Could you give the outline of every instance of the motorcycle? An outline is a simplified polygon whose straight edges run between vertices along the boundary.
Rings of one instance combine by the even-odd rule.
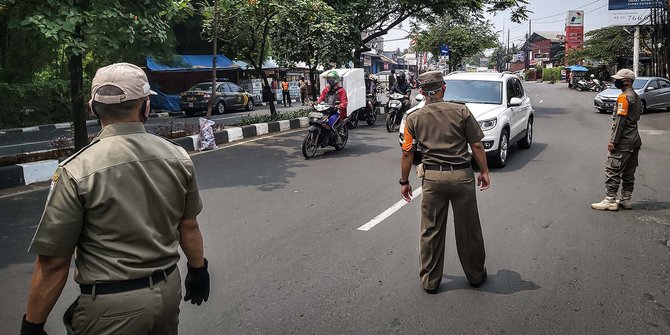
[[[333,127],[335,129],[331,129],[326,125],[331,114],[340,113],[335,107],[323,103],[314,106],[314,111],[309,113],[308,117],[310,126],[308,132],[305,137],[302,144],[302,150],[303,156],[307,159],[314,157],[319,147],[324,148],[328,146],[333,146],[337,150],[343,150],[347,143],[349,134],[349,129],[344,120],[338,120]],[[341,141],[338,145],[337,141],[337,137],[338,133]],[[336,106],[340,102],[335,102]]]
[[[593,80],[592,78],[593,86],[591,89],[592,91],[597,92],[601,92],[607,89],[609,86],[606,82],[602,82],[599,80],[594,78]]]
[[[369,126],[373,126],[375,124],[377,117],[375,108],[376,102],[375,96],[372,94],[366,94],[366,106],[360,109],[353,112],[349,117],[348,127],[351,129],[355,129],[358,125],[359,121],[365,121]],[[369,106],[372,106],[372,110],[370,110]]]
[[[405,99],[405,95],[398,93],[394,93],[389,96],[389,100],[387,104],[387,108],[388,112],[386,122],[386,128],[388,132],[393,132],[396,126],[399,126],[402,119],[403,100]]]
[[[584,79],[580,79],[575,85],[575,89],[578,91],[589,91],[593,85],[593,84],[588,82]]]

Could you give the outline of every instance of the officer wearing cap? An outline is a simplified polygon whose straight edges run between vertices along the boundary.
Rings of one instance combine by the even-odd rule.
[[[139,67],[123,62],[99,69],[92,81],[90,108],[100,119],[103,129],[92,143],[60,164],[54,175],[43,215],[29,249],[37,255],[28,298],[27,311],[23,318],[21,334],[45,334],[43,327],[66,282],[71,258],[76,253],[74,279],[82,290],[78,298],[68,309],[63,319],[68,334],[177,334],[179,307],[181,299],[181,277],[176,265],[179,259],[178,247],[182,248],[187,260],[186,294],[184,299],[199,305],[209,297],[209,278],[201,233],[196,218],[202,208],[192,160],[182,148],[162,138],[146,133],[143,123],[149,115],[149,95],[156,94],[150,90],[146,75]]]
[[[417,145],[422,149],[422,163],[417,167],[418,173],[422,180],[423,194],[421,203],[420,276],[423,288],[427,293],[432,294],[438,291],[443,272],[446,230],[449,202],[453,207],[455,236],[460,260],[468,281],[473,287],[479,287],[486,278],[485,253],[475,193],[475,179],[481,190],[489,189],[490,184],[489,173],[484,149],[481,140],[484,136],[482,130],[466,105],[442,101],[446,88],[441,71],[432,71],[421,74],[419,78],[422,93],[426,98],[425,106],[418,111],[409,115],[406,120],[402,147],[403,151],[401,166],[401,196],[408,202],[412,197],[412,190],[408,178]],[[480,168],[480,173],[476,180],[470,163],[471,155],[468,151],[469,144],[475,160]]]
[[[622,69],[611,77],[615,80],[613,85],[623,91],[618,98],[613,114],[614,121],[608,147],[609,153],[605,168],[606,184],[605,198],[601,202],[591,204],[592,208],[598,210],[607,210],[616,211],[620,207],[627,209],[632,209],[631,197],[634,188],[635,172],[638,165],[638,154],[642,144],[637,123],[640,118],[641,110],[641,104],[639,96],[633,89],[635,78],[634,72],[628,69]],[[621,186],[621,196],[619,200],[616,199]]]

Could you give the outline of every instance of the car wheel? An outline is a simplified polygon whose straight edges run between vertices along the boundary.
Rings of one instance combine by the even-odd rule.
[[[219,101],[216,105],[216,113],[219,114],[224,114],[225,112],[225,105],[223,101]]]
[[[506,166],[509,147],[509,133],[507,129],[503,129],[500,137],[498,150],[495,151],[494,156],[492,160],[492,165],[497,168],[501,168]]]
[[[252,111],[254,109],[255,105],[253,100],[251,99],[249,99],[246,106],[245,105],[245,110],[248,111]]]
[[[647,101],[643,100],[640,102],[642,103],[641,108],[640,114],[643,114],[647,112],[646,102]]]
[[[531,147],[533,138],[533,119],[529,118],[527,126],[526,135],[525,137],[518,142],[518,146],[523,149],[527,149]]]

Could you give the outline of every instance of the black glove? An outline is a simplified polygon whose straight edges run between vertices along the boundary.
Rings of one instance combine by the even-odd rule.
[[[185,280],[185,285],[186,293],[184,297],[184,301],[189,301],[193,304],[201,305],[202,302],[208,300],[210,287],[210,282],[208,270],[208,262],[206,258],[204,261],[205,266],[198,268],[193,268],[188,265],[188,273]]]
[[[45,323],[38,324],[32,323],[26,320],[26,318],[25,313],[22,319],[22,323],[20,333],[20,335],[49,335],[44,331],[44,327]]]

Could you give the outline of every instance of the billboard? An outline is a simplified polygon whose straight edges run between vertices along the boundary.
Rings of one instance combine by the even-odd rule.
[[[609,24],[613,26],[625,26],[646,25],[650,24],[650,19],[651,9],[658,0],[609,0],[608,9]]]
[[[584,10],[571,10],[567,12],[567,16],[565,26],[565,53],[567,54],[569,50],[583,47],[584,39]]]
[[[584,26],[584,11],[582,10],[569,10],[567,16],[566,27]]]

